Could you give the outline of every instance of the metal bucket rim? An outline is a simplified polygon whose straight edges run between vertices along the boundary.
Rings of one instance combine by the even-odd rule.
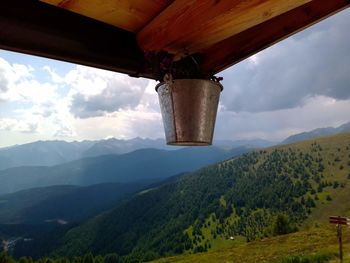
[[[180,80],[182,81],[185,80],[189,80],[193,81],[194,80],[207,81],[220,87],[220,92],[224,91],[223,90],[223,85],[220,83],[212,80],[204,79],[174,79],[173,82]],[[163,85],[165,84],[164,80],[163,82],[158,83],[155,88],[156,92],[158,92],[158,88]]]
[[[196,146],[201,147],[210,146],[211,144],[211,142],[205,141],[170,141],[165,143],[168,145],[175,146]]]

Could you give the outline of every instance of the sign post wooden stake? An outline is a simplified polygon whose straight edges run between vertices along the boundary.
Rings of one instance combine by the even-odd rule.
[[[343,258],[342,243],[342,228],[341,224],[337,224],[337,233],[339,245],[339,254],[340,262],[343,262]]]
[[[349,219],[345,217],[335,216],[330,216],[329,218],[329,222],[332,224],[336,224],[337,230],[337,234],[339,245],[339,254],[340,262],[342,263],[343,261],[342,241],[342,225],[346,225],[350,224],[350,220]]]

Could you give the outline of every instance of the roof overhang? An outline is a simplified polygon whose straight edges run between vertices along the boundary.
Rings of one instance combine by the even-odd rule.
[[[247,1],[233,0],[161,0],[157,1],[139,0],[122,0],[118,1],[106,0],[43,0],[51,4],[33,0],[1,0],[0,5],[0,48],[35,55],[82,64],[128,74],[132,76],[160,79],[162,74],[157,66],[147,64],[144,52],[166,52],[174,56],[177,66],[185,68],[195,58],[203,74],[210,76],[311,25],[350,6],[350,0],[251,0]]]

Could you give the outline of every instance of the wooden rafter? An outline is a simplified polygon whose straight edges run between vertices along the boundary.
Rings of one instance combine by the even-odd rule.
[[[219,1],[207,0],[176,0],[154,19],[141,30],[137,35],[137,39],[141,48],[145,50],[152,50],[157,51],[164,50],[174,54],[182,55],[187,53],[191,54],[199,52],[227,38],[237,34],[259,24],[311,1],[312,0],[251,0],[247,1],[237,0],[223,0]]]
[[[115,71],[136,76],[137,75],[153,78],[153,74],[143,73],[141,69],[143,62],[143,52],[139,49],[134,34],[132,33],[80,15],[34,0],[0,0],[0,48],[3,49],[25,53],[72,62]]]
[[[217,73],[234,64],[254,54],[263,49],[268,47],[305,28],[350,6],[350,0],[313,0],[313,1],[290,11],[240,33],[213,46],[203,52],[204,56],[201,65],[203,71],[209,75]]]
[[[131,32],[135,32],[139,30],[172,2],[172,0],[119,0],[106,1],[96,0],[41,0],[41,1],[66,9],[80,14],[100,21]]]

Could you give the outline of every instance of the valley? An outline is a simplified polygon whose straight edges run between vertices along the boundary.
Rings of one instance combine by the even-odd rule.
[[[129,192],[118,205],[111,201],[109,208],[103,212],[94,211],[94,215],[75,220],[76,224],[68,224],[52,228],[30,242],[18,242],[13,251],[14,256],[24,255],[31,256],[36,259],[45,256],[83,257],[90,253],[103,256],[113,253],[120,257],[121,262],[141,262],[155,260],[155,262],[225,262],[233,258],[237,262],[283,262],[290,257],[324,257],[328,260],[336,258],[335,229],[328,225],[328,217],[336,214],[350,217],[350,133],[340,133],[332,136],[311,139],[291,144],[282,145],[243,153],[232,158],[228,158],[190,173],[185,173]],[[348,230],[344,229],[345,250],[349,245]],[[25,238],[32,238],[34,231],[28,231]],[[20,196],[18,192],[10,195],[16,196]],[[87,188],[84,196],[91,191]],[[58,215],[54,218],[65,218]],[[69,215],[75,215],[70,210]]]

